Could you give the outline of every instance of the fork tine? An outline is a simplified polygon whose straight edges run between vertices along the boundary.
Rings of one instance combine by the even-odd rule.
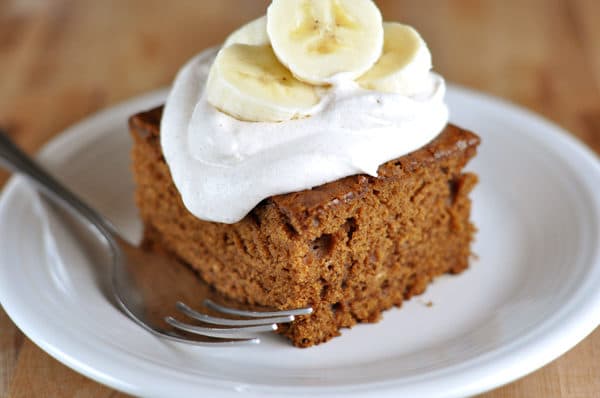
[[[264,325],[277,323],[287,323],[291,322],[295,319],[293,315],[274,317],[247,319],[243,320],[215,317],[195,311],[181,301],[176,303],[176,308],[181,312],[187,316],[194,319],[207,323],[226,326],[247,326]]]
[[[235,338],[211,341],[204,341],[194,340],[183,336],[171,331],[160,330],[162,331],[155,330],[152,332],[163,338],[180,343],[196,346],[207,347],[207,346],[218,347],[232,347],[252,345],[260,344],[260,338]]]
[[[190,325],[179,321],[170,316],[165,318],[165,321],[173,327],[184,331],[209,337],[224,338],[235,338],[244,337],[254,333],[273,331],[277,330],[277,325],[275,324],[229,328],[215,328]]]
[[[226,314],[246,317],[257,318],[273,317],[282,316],[286,316],[293,315],[291,316],[307,315],[311,314],[313,311],[311,307],[302,308],[293,310],[267,311],[264,312],[260,311],[248,311],[230,308],[221,305],[216,303],[209,299],[207,299],[202,302],[206,307],[219,312]]]

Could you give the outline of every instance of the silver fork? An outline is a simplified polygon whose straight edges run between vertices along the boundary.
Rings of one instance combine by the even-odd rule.
[[[295,317],[312,313],[312,308],[272,311],[252,311],[237,309],[219,304],[209,298],[202,302],[209,312],[233,316],[226,318],[195,311],[182,301],[176,300],[175,308],[185,316],[203,323],[204,325],[192,324],[180,321],[172,316],[157,315],[157,305],[167,303],[178,294],[183,295],[184,285],[188,283],[188,299],[194,299],[199,290],[199,282],[193,277],[181,278],[182,266],[163,253],[151,253],[124,240],[110,222],[60,183],[13,143],[6,133],[0,130],[0,164],[11,171],[20,173],[34,183],[45,196],[84,222],[86,229],[90,230],[110,257],[111,273],[109,285],[115,300],[124,313],[139,325],[153,334],[169,340],[196,345],[227,345],[256,344],[260,342],[257,333],[276,330],[278,325],[294,321]],[[170,278],[174,283],[163,283],[163,289],[156,281]]]

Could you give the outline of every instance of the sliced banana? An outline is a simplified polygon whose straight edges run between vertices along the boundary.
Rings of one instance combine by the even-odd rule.
[[[295,79],[289,71],[278,61],[270,45],[257,46],[234,44],[222,49],[217,56],[211,68],[207,82],[207,101],[220,110],[238,119],[248,121],[278,122],[301,117],[308,116],[319,101],[317,88]]]
[[[362,75],[374,65],[380,56],[383,48],[383,30],[381,14],[372,0],[274,0],[267,10],[267,33],[275,53],[280,61],[291,70],[298,79],[313,84],[330,84],[334,76],[343,73],[346,78],[354,79]]]
[[[266,29],[267,21],[266,16],[263,16],[244,25],[229,36],[224,43],[223,48],[234,44],[261,45],[269,44],[269,40]]]
[[[414,95],[424,87],[424,81],[428,78],[432,65],[431,54],[426,44],[417,31],[411,27],[403,24],[385,22],[384,27],[384,41],[383,54],[374,67],[356,81],[363,87],[372,90],[397,93],[405,95]]]

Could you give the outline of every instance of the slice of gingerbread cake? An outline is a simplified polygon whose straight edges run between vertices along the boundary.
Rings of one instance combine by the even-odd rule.
[[[377,178],[365,175],[354,175],[307,190],[269,197],[261,202],[240,221],[232,224],[204,221],[191,214],[184,205],[162,154],[160,143],[161,107],[135,116],[129,120],[134,141],[133,161],[136,184],[136,199],[146,230],[147,237],[196,270],[201,277],[224,295],[237,301],[280,309],[288,309],[312,306],[314,314],[299,319],[282,331],[296,346],[306,347],[323,342],[339,334],[340,328],[350,327],[358,322],[373,322],[379,319],[383,310],[401,305],[404,300],[423,292],[434,277],[447,273],[458,273],[467,268],[475,229],[469,219],[471,204],[468,195],[478,180],[474,174],[463,172],[464,165],[475,155],[479,137],[450,124],[432,141],[421,149],[383,164],[379,169]]]

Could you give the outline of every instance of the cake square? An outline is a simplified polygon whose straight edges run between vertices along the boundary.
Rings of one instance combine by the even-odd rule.
[[[458,273],[467,268],[475,228],[470,220],[471,203],[468,195],[477,182],[477,176],[462,170],[475,153],[480,140],[475,134],[450,124],[432,141],[418,150],[381,165],[377,177],[356,174],[311,189],[270,197],[262,201],[242,220],[232,225],[200,220],[186,209],[172,180],[160,147],[160,125],[162,107],[132,116],[129,127],[133,138],[133,167],[136,184],[136,200],[145,228],[145,236],[197,271],[200,277],[225,296],[241,303],[287,309],[311,306],[314,312],[279,330],[297,346],[306,347],[324,342],[338,335],[341,328],[350,327],[359,322],[376,322],[384,311],[423,291],[435,277],[447,273]]]

